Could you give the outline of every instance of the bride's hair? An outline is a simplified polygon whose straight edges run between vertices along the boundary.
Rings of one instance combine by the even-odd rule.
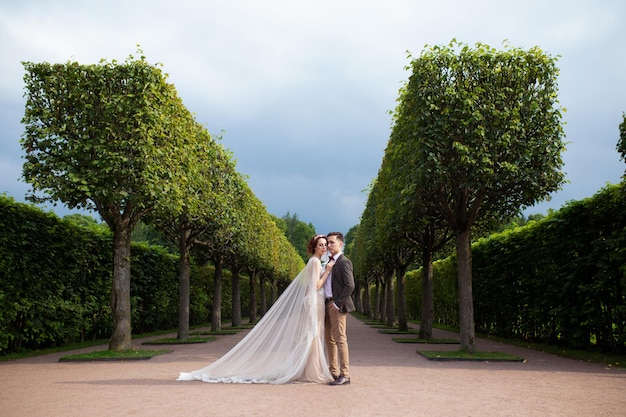
[[[315,253],[315,249],[317,245],[319,239],[324,238],[326,241],[326,236],[321,234],[315,236],[310,239],[307,245],[307,253],[311,255]]]

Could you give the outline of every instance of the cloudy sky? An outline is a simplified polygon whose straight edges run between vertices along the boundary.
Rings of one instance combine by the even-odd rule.
[[[564,159],[568,183],[548,201],[526,211],[527,215],[560,208],[565,202],[589,197],[607,183],[618,183],[625,167],[616,150],[619,123],[626,108],[626,3],[622,0],[431,1],[409,0],[204,0],[113,0],[109,1],[73,0],[0,0],[0,191],[22,202],[29,186],[21,181],[22,152],[18,142],[23,132],[24,93],[22,61],[64,63],[71,60],[86,64],[136,55],[138,44],[150,63],[161,63],[185,104],[212,134],[223,134],[223,144],[235,154],[238,170],[249,177],[249,185],[271,213],[280,217],[289,212],[314,225],[318,232],[345,231],[358,223],[367,197],[365,190],[377,174],[391,129],[390,110],[394,110],[398,89],[409,77],[407,51],[417,57],[426,45],[448,44],[453,38],[470,45],[480,42],[500,49],[505,39],[513,46],[527,48],[538,46],[559,59],[559,101],[567,110],[564,117],[568,146]],[[68,213],[66,209],[47,207],[62,216]]]

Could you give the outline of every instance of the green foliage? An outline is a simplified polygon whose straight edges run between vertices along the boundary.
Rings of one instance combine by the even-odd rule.
[[[606,187],[590,198],[572,202],[543,219],[480,240],[472,246],[476,330],[503,337],[557,344],[564,347],[622,353],[626,352],[626,195],[623,184]],[[455,298],[455,262],[454,257],[435,263],[435,322],[456,325]],[[408,273],[410,283],[417,272]],[[414,296],[409,301],[409,305],[419,301]]]
[[[345,242],[344,253],[348,258],[352,258],[352,255],[357,237],[358,233],[358,224],[349,229],[345,235]]]
[[[74,214],[67,215],[62,218],[65,220],[70,221],[78,225],[88,228],[96,229],[99,228],[108,229],[106,226],[98,223],[97,220],[90,216],[76,213]]]
[[[71,208],[78,207],[97,211],[113,232],[113,281],[111,298],[114,327],[109,347],[114,350],[128,350],[131,341],[130,260],[131,234],[137,222],[148,213],[156,209],[175,217],[186,210],[196,215],[199,199],[190,198],[204,185],[204,167],[212,165],[212,160],[199,158],[207,150],[202,128],[183,105],[175,90],[158,67],[131,56],[122,64],[102,61],[96,65],[32,63],[24,62],[26,99],[24,120],[25,130],[21,143],[26,154],[22,177],[33,187],[28,198],[34,201],[60,201]]]
[[[109,230],[79,226],[73,221],[61,220],[51,213],[44,213],[29,205],[18,203],[6,197],[0,197],[0,254],[0,293],[4,305],[0,313],[0,352],[18,350],[23,347],[42,347],[91,338],[100,338],[111,329],[109,304],[110,280],[111,238]]]
[[[458,328],[459,324],[459,315],[456,260],[454,255],[444,260],[435,261],[433,264],[433,307],[434,315],[433,320],[434,324],[450,325]],[[407,272],[406,276],[407,282],[407,309],[409,317],[413,319],[420,317],[422,305],[422,278],[423,280],[422,268]]]
[[[190,295],[190,313],[189,326],[199,325],[207,322],[210,317],[212,299],[210,295],[211,294],[212,282],[214,275],[214,268],[211,264],[203,263],[200,265],[196,262],[192,262],[191,267],[191,272]]]
[[[25,70],[26,107],[23,120],[25,131],[21,143],[26,154],[23,172],[25,180],[32,185],[31,200],[36,201],[61,201],[71,208],[85,208],[98,211],[110,225],[113,220],[109,215],[114,206],[118,210],[128,206],[146,208],[153,204],[156,197],[173,186],[164,170],[172,167],[173,152],[168,152],[168,144],[174,137],[180,104],[173,87],[167,84],[160,69],[142,60],[135,60],[131,57],[123,64],[102,62],[97,65],[81,65],[75,62],[65,64],[23,63]]]
[[[527,51],[507,46],[501,51],[479,43],[473,48],[453,40],[449,45],[427,47],[408,67],[412,74],[400,90],[397,107],[393,113],[394,125],[378,176],[371,189],[359,236],[368,241],[363,247],[374,246],[381,251],[373,259],[366,253],[357,257],[372,265],[373,261],[400,272],[397,281],[401,291],[403,269],[412,262],[416,251],[407,241],[420,245],[422,263],[430,263],[434,253],[448,241],[451,233],[455,236],[457,248],[461,346],[472,353],[474,349],[474,323],[472,291],[470,231],[475,224],[487,227],[496,220],[516,215],[521,208],[531,206],[559,188],[564,182],[561,153],[564,149],[561,115],[563,110],[557,105],[556,60],[535,46]]]
[[[419,192],[435,198],[442,214],[456,230],[459,220],[469,226],[477,215],[515,214],[521,206],[530,206],[563,184],[561,153],[564,149],[561,110],[558,106],[555,60],[536,47],[526,51],[516,48],[494,49],[479,43],[474,48],[453,41],[450,45],[429,47],[411,63],[412,74],[400,93],[398,108],[394,115],[395,123],[390,142],[395,144],[389,151],[407,163],[398,166],[409,197]]]
[[[163,246],[164,247],[169,248],[172,253],[176,251],[176,249],[172,244],[170,240],[168,240],[164,234],[155,227],[142,221],[139,221],[133,231],[131,236],[131,240],[138,243],[141,242],[153,245]]]
[[[278,227],[284,234],[288,240],[302,258],[304,262],[308,261],[310,255],[307,252],[307,243],[316,233],[314,226],[311,223],[307,224],[301,221],[296,213],[291,216],[289,212],[280,219],[274,219]]]
[[[178,282],[175,280],[178,256],[171,254],[164,248],[142,244],[133,244],[132,249],[131,291],[133,332],[143,333],[157,329],[176,328],[178,308]]]
[[[52,213],[46,213],[30,205],[16,202],[11,198],[0,195],[0,298],[3,307],[0,311],[0,354],[65,345],[69,343],[108,338],[112,327],[110,304],[111,283],[112,237],[108,228],[99,226],[92,222],[76,221],[76,217],[60,219]],[[176,322],[177,309],[176,257],[162,248],[142,244],[132,246],[133,265],[131,282],[133,325],[137,331],[150,331],[173,328]],[[198,324],[207,321],[206,306],[210,300],[203,285],[201,273],[193,273],[194,299],[206,303],[192,305],[192,314]]]

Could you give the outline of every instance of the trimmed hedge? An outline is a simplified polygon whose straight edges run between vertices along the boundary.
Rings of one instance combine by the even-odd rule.
[[[112,325],[110,303],[112,276],[112,238],[109,230],[95,224],[91,227],[58,217],[27,204],[16,202],[7,196],[0,196],[0,298],[0,355],[17,351],[53,347],[75,342],[111,337]],[[177,327],[178,286],[176,276],[177,257],[167,253],[163,248],[138,244],[132,244],[131,286],[133,331],[148,331]]]
[[[502,336],[546,342],[578,349],[599,350],[626,353],[626,190],[622,184],[606,187],[590,198],[570,203],[544,219],[473,243],[473,288],[476,331]],[[435,322],[458,326],[458,303],[455,295],[457,286],[455,258],[451,257],[434,264],[434,284]],[[410,288],[419,294],[408,299],[410,311],[419,312],[421,297],[421,269],[407,274]]]
[[[35,207],[18,203],[7,197],[0,195],[0,301],[4,307],[0,310],[0,352],[5,353],[27,348],[41,348],[93,337],[101,337],[103,330],[110,327],[109,314],[100,307],[108,302],[102,299],[103,289],[110,280],[110,250],[106,252],[106,243],[109,238],[104,234],[90,233],[63,220],[51,213],[45,213]]]

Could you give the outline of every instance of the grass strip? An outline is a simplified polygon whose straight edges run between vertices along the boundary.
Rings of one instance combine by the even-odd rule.
[[[205,343],[211,341],[213,341],[217,338],[214,336],[195,336],[180,340],[174,337],[170,338],[165,338],[148,341],[142,343],[142,345],[154,345],[177,344],[186,344]]]
[[[527,362],[524,358],[500,352],[487,352],[479,351],[472,353],[463,350],[447,351],[422,351],[418,350],[417,353],[432,361],[469,361],[492,362]]]
[[[420,332],[417,330],[411,330],[401,331],[397,329],[393,329],[388,328],[384,329],[377,330],[381,333],[386,334],[417,334]]]
[[[132,349],[121,351],[105,350],[100,350],[88,353],[67,355],[59,358],[59,362],[81,362],[104,361],[114,361],[137,360],[147,360],[152,358],[152,357],[172,352],[172,350],[151,350]]]
[[[217,335],[231,335],[236,334],[240,332],[240,330],[222,330],[218,331],[204,331],[190,332],[190,335],[198,336]]]
[[[459,344],[460,342],[454,339],[435,339],[405,338],[392,338],[392,340],[398,343],[407,343],[430,344]]]
[[[509,344],[546,353],[553,354],[557,356],[587,362],[604,364],[609,368],[614,367],[624,369],[626,368],[626,354],[594,351],[580,350],[565,348],[559,346],[527,341],[516,339],[509,339],[488,335],[484,335],[486,339],[502,343]]]

